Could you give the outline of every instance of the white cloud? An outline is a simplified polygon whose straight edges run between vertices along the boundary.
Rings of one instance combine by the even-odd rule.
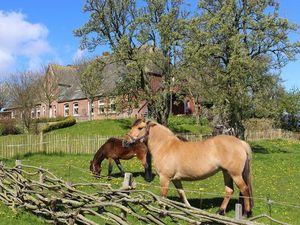
[[[74,54],[72,58],[73,58],[73,62],[78,62],[80,61],[86,56],[87,50],[85,50],[77,49],[77,50]]]
[[[13,71],[16,66],[15,64],[18,58],[26,58],[28,66],[27,64],[28,69],[36,67],[37,65],[34,66],[35,62],[41,63],[41,57],[46,54],[52,54],[53,50],[47,41],[48,31],[47,27],[42,24],[38,23],[31,23],[26,20],[26,16],[20,12],[10,12],[0,11],[0,72]]]

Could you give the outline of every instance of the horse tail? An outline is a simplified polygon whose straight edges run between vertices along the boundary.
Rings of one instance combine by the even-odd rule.
[[[242,176],[248,187],[250,202],[250,208],[253,208],[254,204],[253,198],[252,187],[252,181],[251,166],[252,156],[252,152],[251,148],[249,144],[243,141],[242,142],[244,147],[247,154],[247,157],[244,168],[242,175]],[[240,195],[241,197],[241,192]]]

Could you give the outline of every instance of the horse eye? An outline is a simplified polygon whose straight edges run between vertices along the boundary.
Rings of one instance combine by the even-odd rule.
[[[140,127],[139,126],[138,130],[142,130],[144,128]]]

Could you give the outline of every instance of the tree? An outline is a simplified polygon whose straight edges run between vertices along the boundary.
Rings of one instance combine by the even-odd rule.
[[[40,73],[41,73],[41,75],[39,81],[39,86],[38,84],[39,90],[40,100],[46,105],[48,113],[48,116],[50,119],[51,115],[51,105],[54,101],[58,99],[59,93],[58,87],[59,79],[59,74],[55,76],[55,75],[45,67],[43,67]]]
[[[170,103],[170,86],[175,67],[175,53],[180,46],[185,23],[183,18],[186,16],[181,9],[182,0],[148,0],[139,5],[133,0],[111,0],[107,1],[101,0],[86,0],[84,11],[90,13],[90,20],[80,28],[74,31],[75,35],[81,38],[81,47],[93,50],[99,45],[109,45],[113,52],[114,57],[116,61],[121,61],[128,67],[129,77],[133,77],[133,80],[137,82],[133,86],[139,86],[142,92],[141,96],[147,101],[149,110],[159,122],[166,125],[168,120]],[[161,84],[158,89],[151,86],[153,70],[159,71],[161,78]],[[126,92],[133,91],[137,91],[134,87],[126,90]],[[130,80],[130,78],[124,78],[123,81]]]
[[[260,90],[263,88],[270,90],[277,85],[275,81],[274,76],[270,75],[270,70],[277,69],[283,67],[289,60],[293,60],[300,49],[300,42],[291,43],[288,36],[289,33],[297,30],[297,26],[288,22],[288,20],[280,17],[278,13],[279,5],[275,0],[255,0],[251,1],[243,0],[218,0],[214,1],[200,0],[199,5],[200,15],[193,18],[190,22],[190,32],[187,36],[185,47],[185,62],[193,66],[200,65],[204,65],[203,70],[210,71],[206,74],[200,75],[202,80],[206,77],[210,77],[214,81],[205,88],[212,91],[210,97],[220,118],[220,122],[234,128],[238,136],[243,138],[244,134],[244,130],[243,121],[253,115],[253,110],[258,100],[261,104],[268,99],[268,93]]]
[[[31,71],[22,72],[15,74],[11,75],[10,79],[8,83],[10,97],[12,102],[12,105],[18,110],[20,114],[20,118],[26,130],[29,131],[32,122],[31,113],[32,111],[39,101],[36,90],[38,90],[38,84],[39,74]]]
[[[283,128],[290,129],[298,129],[299,131],[299,122],[300,116],[299,118],[300,108],[300,92],[298,89],[294,88],[289,91],[282,92],[282,96],[280,100],[280,106],[279,104],[280,113],[279,115],[281,119]]]
[[[5,107],[8,101],[9,94],[8,91],[8,86],[7,82],[1,82],[0,85],[0,110]]]
[[[101,58],[97,58],[93,60],[82,60],[77,66],[79,71],[80,77],[80,83],[81,89],[88,100],[89,104],[89,120],[92,120],[92,106],[95,98],[99,92],[99,88],[102,82],[103,77],[102,74],[103,70],[105,66],[105,62]]]

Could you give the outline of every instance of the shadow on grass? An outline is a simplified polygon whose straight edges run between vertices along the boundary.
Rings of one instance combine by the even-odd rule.
[[[219,197],[215,197],[213,198],[202,198],[204,199],[198,198],[188,199],[189,202],[193,207],[205,210],[208,209],[215,208],[219,208],[221,205],[223,200],[224,199]],[[235,204],[239,202],[238,201],[237,199],[231,199],[228,205],[226,212],[233,211],[235,210]],[[182,202],[180,198],[175,196],[170,196],[169,199]]]

